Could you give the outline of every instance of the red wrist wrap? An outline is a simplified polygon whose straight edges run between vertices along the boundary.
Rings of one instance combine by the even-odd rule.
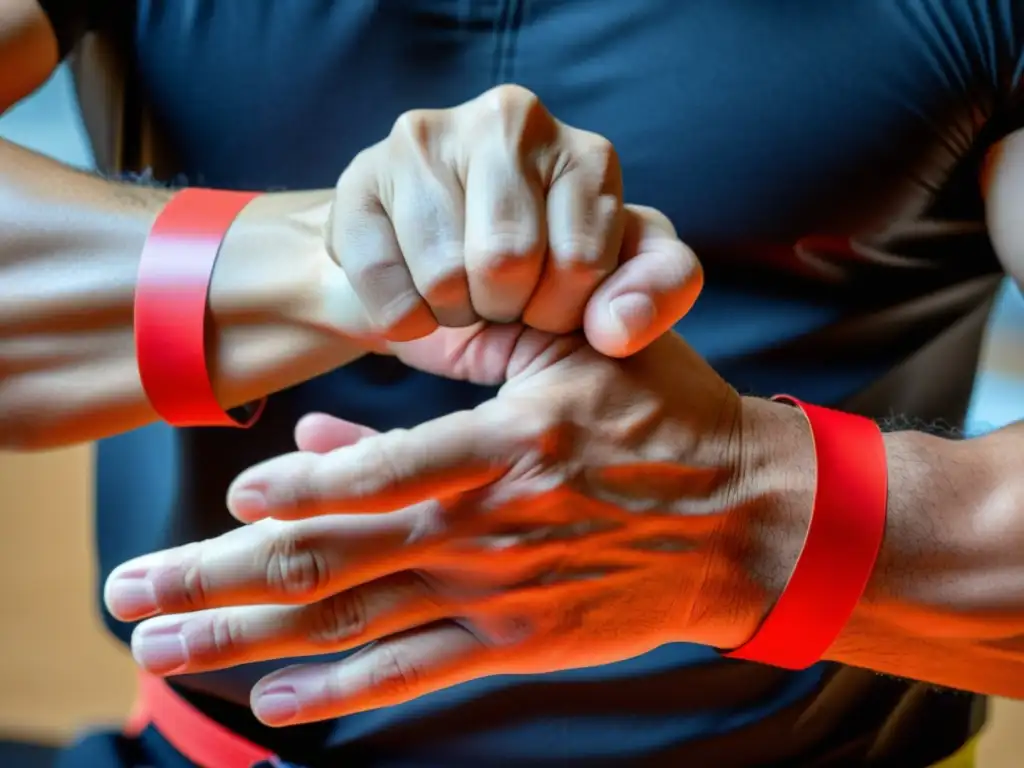
[[[785,395],[776,397],[801,409],[809,423],[813,437],[817,470],[816,489],[811,518],[803,548],[784,591],[754,635],[745,644],[723,655],[790,669],[805,669],[820,660],[837,638],[862,597],[877,560],[885,528],[887,499],[887,464],[884,440],[878,426],[869,419],[802,403]]]
[[[178,192],[158,215],[144,246],[140,261],[134,305],[134,327],[137,359],[142,385],[153,408],[163,420],[177,427],[204,426],[248,427],[256,421],[262,406],[250,407],[244,417],[236,418],[224,410],[216,399],[207,365],[206,328],[208,293],[215,262],[226,232],[243,208],[256,197],[257,193],[222,191],[189,188]]]

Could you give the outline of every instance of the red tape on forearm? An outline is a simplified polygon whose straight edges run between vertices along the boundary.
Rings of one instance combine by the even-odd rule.
[[[723,655],[732,658],[754,661],[789,669],[804,669],[821,660],[846,625],[863,595],[880,551],[886,522],[887,492],[887,464],[884,440],[878,426],[869,419],[799,402],[787,396],[775,397],[802,409],[812,430],[817,469],[816,491],[806,541],[785,589],[755,634],[743,645]]]
[[[163,420],[177,427],[206,426],[248,427],[257,420],[263,403],[248,407],[246,416],[236,418],[224,410],[215,396],[207,364],[206,325],[208,294],[214,267],[224,236],[243,208],[256,197],[257,193],[222,191],[189,188],[178,192],[159,214],[146,241],[140,261],[134,305],[134,327],[137,359],[142,385],[153,408]]]

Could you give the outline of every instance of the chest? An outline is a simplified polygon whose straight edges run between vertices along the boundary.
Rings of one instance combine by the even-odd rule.
[[[516,82],[535,91],[556,116],[568,123],[604,134],[614,142],[622,160],[628,200],[660,208],[670,215],[685,238],[698,245],[751,241],[788,241],[811,232],[875,232],[923,216],[966,156],[986,115],[987,69],[948,37],[958,34],[955,3],[945,42],[930,33],[927,4],[889,0],[526,0],[309,0],[302,2],[222,0],[165,3],[141,2],[135,46],[142,86],[191,183],[257,188],[330,186],[354,154],[384,137],[397,117],[410,108],[453,106],[501,82]],[[942,58],[942,44],[962,53]]]

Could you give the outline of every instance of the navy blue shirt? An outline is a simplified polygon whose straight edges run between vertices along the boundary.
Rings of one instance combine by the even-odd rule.
[[[736,388],[756,395],[782,392],[880,417],[893,414],[958,423],[963,417],[988,306],[1001,273],[987,238],[977,180],[980,159],[993,141],[1024,124],[1024,7],[1016,0],[630,0],[198,0],[170,3],[140,0],[127,49],[142,92],[182,173],[191,183],[224,188],[265,189],[328,187],[357,152],[381,139],[404,110],[453,106],[505,81],[529,87],[560,120],[608,136],[621,155],[627,200],[663,210],[706,265],[708,287],[679,330]],[[263,730],[244,709],[252,682],[284,661],[177,679],[196,705],[295,761],[385,765],[713,765],[810,764],[810,754],[863,749],[913,686],[860,672],[820,667],[796,674],[721,660],[708,648],[677,643],[618,665],[533,677],[496,677],[473,682],[401,706],[283,731]],[[216,535],[234,526],[223,504],[228,481],[252,463],[293,449],[291,428],[307,411],[324,411],[381,429],[411,425],[486,400],[491,390],[422,375],[388,359],[370,357],[272,398],[261,423],[250,431],[175,430],[160,424],[101,442],[98,453],[97,513],[101,579],[117,564],[142,553]],[[920,696],[904,741],[931,740],[938,754],[966,737],[971,698],[933,692]],[[111,630],[126,641],[131,628],[110,622]],[[816,700],[815,717],[797,722]]]

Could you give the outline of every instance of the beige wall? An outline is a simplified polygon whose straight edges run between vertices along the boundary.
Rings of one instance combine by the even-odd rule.
[[[134,683],[131,659],[102,629],[95,607],[93,582],[90,460],[87,449],[78,449],[28,456],[0,454],[0,513],[3,523],[0,539],[0,732],[15,733],[42,740],[71,736],[87,724],[121,722],[130,703]]]

